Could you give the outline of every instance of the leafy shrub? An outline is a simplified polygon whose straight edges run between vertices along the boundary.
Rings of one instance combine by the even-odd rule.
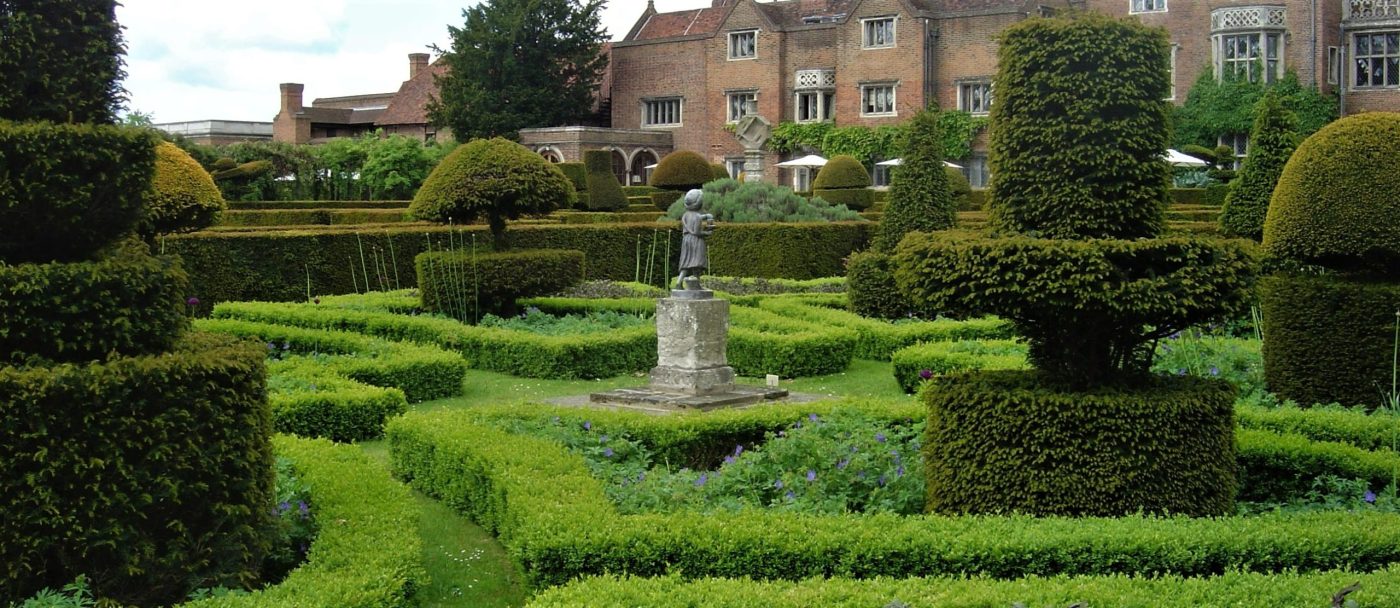
[[[1296,117],[1282,107],[1277,92],[1268,92],[1260,101],[1253,128],[1249,136],[1249,153],[1236,185],[1227,195],[1220,219],[1223,230],[1227,235],[1249,238],[1257,241],[1262,239],[1265,219],[1273,192],[1286,163],[1297,145]]]
[[[863,164],[853,156],[847,155],[836,155],[827,161],[825,165],[821,167],[813,181],[813,190],[828,189],[866,188],[871,187],[871,180],[868,172]]]
[[[298,477],[291,460],[279,455],[276,459],[276,470],[274,501],[274,522],[269,554],[265,557],[261,570],[263,581],[276,583],[283,580],[289,572],[304,561],[312,541],[316,537],[317,525],[311,511],[310,488]]]
[[[517,311],[516,300],[520,298],[555,293],[580,282],[583,278],[584,258],[582,252],[559,250],[539,250],[502,253],[476,253],[468,251],[421,253],[416,260],[418,282],[424,310],[446,314],[464,322],[475,322],[484,314],[497,312],[512,317]]]
[[[865,317],[891,320],[913,317],[914,309],[912,302],[900,292],[894,278],[894,261],[891,256],[873,251],[866,251],[850,256],[847,266],[847,281],[851,311]]]
[[[844,221],[864,221],[859,214],[839,205],[832,205],[819,198],[809,199],[795,194],[789,188],[765,182],[743,183],[724,177],[703,185],[702,209],[707,213],[714,215],[717,221],[730,223],[784,222],[789,223]],[[666,217],[677,221],[685,212],[684,199],[674,202],[667,211]]]
[[[111,124],[115,122],[125,97],[120,81],[125,77],[121,55],[124,51],[120,26],[116,19],[117,0],[98,0],[89,2],[64,2],[58,5],[49,3],[7,2],[4,8],[5,45],[0,45],[0,120]]]
[[[147,206],[147,215],[142,230],[148,234],[160,234],[195,231],[211,225],[224,206],[222,195],[207,172],[191,157],[178,147],[167,142],[161,142],[156,147],[155,169]]]
[[[497,251],[508,247],[504,237],[507,219],[515,220],[524,215],[542,215],[559,208],[569,208],[576,196],[574,189],[560,170],[523,146],[499,137],[487,140],[474,140],[457,148],[439,163],[416,194],[410,208],[415,217],[440,223],[468,223],[479,217],[486,216]]]
[[[1271,200],[1264,228],[1264,246],[1271,254],[1305,263],[1318,264],[1338,270],[1361,270],[1400,279],[1400,175],[1387,160],[1400,156],[1400,113],[1370,112],[1344,118],[1323,128],[1300,145],[1283,170]]]
[[[1261,285],[1260,294],[1265,340],[1263,347],[1264,374],[1269,389],[1283,399],[1293,400],[1302,405],[1337,402],[1347,405],[1364,405],[1374,408],[1382,402],[1382,391],[1389,391],[1392,370],[1396,315],[1400,308],[1400,285],[1382,281],[1368,281],[1332,276],[1308,276],[1283,274],[1268,278]]]
[[[312,513],[321,526],[304,563],[279,584],[238,596],[213,597],[182,604],[183,608],[405,608],[418,605],[413,594],[427,578],[422,566],[422,541],[418,532],[419,511],[408,488],[388,477],[383,469],[354,446],[332,444],[328,441],[277,436],[274,441],[277,453],[292,460],[297,473],[310,489]]]
[[[1005,231],[1058,239],[1131,238],[1154,236],[1161,230],[1169,173],[1160,157],[1168,143],[1169,73],[1158,68],[1169,63],[1167,32],[1130,19],[1120,20],[1100,15],[1086,15],[1075,18],[1029,19],[1003,30],[998,52],[997,101],[991,111],[990,167],[996,178],[992,186],[991,214],[993,225]]]
[[[1201,335],[1197,332],[1186,332],[1180,335],[1170,336],[1157,344],[1152,370],[1158,373],[1223,379],[1232,383],[1238,388],[1242,397],[1264,395],[1263,367],[1259,341],[1253,338],[1236,338],[1221,336]]]
[[[587,181],[588,170],[586,162],[565,162],[554,164],[569,180],[574,187],[577,193],[582,194],[588,191]],[[611,171],[610,165],[608,170]]]
[[[803,280],[771,278],[727,277],[710,276],[705,278],[707,288],[734,296],[789,294],[844,293],[846,283],[844,277],[835,277]]]
[[[1005,371],[948,377],[921,393],[930,410],[925,452],[928,477],[928,507],[931,512],[957,514],[1018,512],[1036,515],[1115,516],[1139,511],[1207,516],[1233,513],[1237,485],[1233,409],[1235,390],[1225,382],[1192,378],[1161,378],[1138,390],[1105,387],[1079,392],[1048,391],[1038,387],[1035,372]]]
[[[959,340],[922,343],[904,347],[894,352],[891,357],[895,379],[906,393],[916,393],[926,380],[959,372],[989,370],[1020,370],[1028,368],[1025,345],[1009,340]]]
[[[715,174],[710,164],[700,154],[685,150],[678,150],[665,156],[651,173],[649,186],[666,190],[683,192],[699,187],[715,178]]]
[[[382,138],[376,137],[374,142],[367,146],[359,179],[370,192],[371,197],[383,199],[399,199],[412,197],[438,162],[432,150],[425,148],[420,139],[397,134]]]
[[[677,202],[681,200],[686,193],[682,191],[672,190],[659,190],[649,194],[650,199],[655,206],[662,211],[667,211]]]
[[[951,203],[955,211],[975,211],[983,209],[973,197],[973,192],[970,182],[960,169],[945,166],[944,170],[948,180]]]
[[[875,243],[876,248],[886,253],[892,251],[905,234],[915,231],[935,231],[953,227],[956,222],[955,214],[957,207],[952,198],[952,183],[949,179],[949,168],[944,166],[939,150],[940,135],[937,114],[929,110],[923,110],[914,116],[908,127],[909,133],[901,164],[893,174],[889,193],[890,201],[881,220],[880,234]],[[971,192],[967,180],[963,179],[961,185]]]
[[[859,336],[855,356],[862,359],[888,360],[893,352],[906,346],[920,342],[1006,338],[1011,336],[1011,324],[995,319],[979,319],[967,321],[945,319],[929,320],[910,320],[892,323],[881,320],[865,318],[841,308],[830,307],[802,298],[763,298],[756,303],[760,308],[818,325],[844,328],[856,331]]]
[[[12,601],[86,573],[97,595],[128,603],[170,602],[184,597],[195,586],[235,586],[252,580],[265,552],[273,478],[269,411],[265,400],[263,355],[256,346],[220,336],[190,335],[171,354],[117,359],[85,366],[62,365],[30,368],[0,367],[0,507],[6,514],[6,525],[0,528],[0,601]]]
[[[1242,430],[1238,432],[1240,475],[1240,499],[1245,501],[1281,503],[1306,494],[1313,480],[1320,474],[1362,479],[1372,487],[1382,488],[1392,483],[1393,477],[1400,468],[1400,456],[1390,450],[1370,451],[1342,443],[1312,441],[1300,435],[1282,434],[1259,430]]]
[[[594,210],[619,210],[627,205],[626,197],[622,191],[621,186],[612,170],[611,152],[603,150],[590,150],[584,152],[585,165],[587,169],[586,179],[588,198],[587,208]]]
[[[0,166],[5,167],[5,179],[0,184],[0,261],[14,264],[27,262],[78,261],[92,258],[98,251],[131,232],[141,219],[153,169],[155,150],[154,137],[144,130],[90,125],[37,123],[23,124],[0,121]]]
[[[711,163],[712,179],[716,180],[723,179],[727,179],[731,177],[727,168],[721,163]]]
[[[154,257],[144,253],[144,245],[134,244],[115,255],[99,261],[63,264],[0,264],[0,317],[4,324],[0,336],[0,351],[6,354],[0,365],[18,364],[30,359],[76,362],[103,358],[111,354],[132,355],[159,353],[170,347],[188,324],[186,300],[190,295],[187,278],[175,257]]]

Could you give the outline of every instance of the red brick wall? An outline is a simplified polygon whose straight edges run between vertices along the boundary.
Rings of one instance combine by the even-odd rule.
[[[941,108],[952,110],[958,109],[958,84],[963,81],[989,79],[997,72],[997,45],[995,38],[1003,29],[1025,18],[1021,13],[980,15],[937,21],[939,33],[935,43],[935,66],[937,101]]]
[[[901,0],[865,0],[859,4],[846,23],[837,30],[836,75],[837,84],[835,121],[839,125],[858,125],[875,126],[901,124],[925,106],[923,66],[924,28],[923,21],[906,11]],[[861,83],[896,82],[896,115],[888,117],[862,117]],[[896,31],[895,46],[887,48],[862,49],[863,31],[862,18],[896,16]]]
[[[723,109],[708,107],[706,81],[706,54],[710,41],[702,39],[635,45],[614,45],[612,59],[613,80],[612,99],[612,126],[616,128],[642,128],[643,99],[653,97],[678,96],[683,97],[682,126],[672,128],[674,149],[696,151],[706,155],[709,145],[705,129],[712,111]]]
[[[791,104],[783,84],[786,51],[782,33],[775,31],[750,0],[740,0],[713,38],[705,41],[704,57],[707,65],[705,102],[710,110],[701,129],[706,144],[704,148],[692,148],[713,162],[723,162],[725,158],[743,156],[743,150],[734,135],[724,128],[728,121],[728,92],[757,90],[758,114],[776,124]],[[728,56],[729,32],[758,30],[755,58],[730,60]]]

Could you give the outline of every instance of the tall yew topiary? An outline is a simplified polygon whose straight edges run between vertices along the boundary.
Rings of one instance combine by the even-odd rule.
[[[935,231],[953,227],[956,220],[956,209],[953,202],[948,175],[941,156],[937,112],[926,109],[915,115],[908,128],[908,136],[900,167],[893,175],[888,200],[875,247],[886,252],[892,250],[907,233],[915,231]]]
[[[627,205],[627,199],[612,169],[612,152],[604,150],[590,150],[584,152],[584,160],[587,171],[586,176],[586,189],[589,195],[587,207],[592,210],[618,210]]]
[[[113,124],[124,99],[120,81],[125,76],[121,54],[124,50],[120,27],[115,16],[116,0],[0,0],[0,120]]]
[[[1273,192],[1284,167],[1297,145],[1296,117],[1281,104],[1278,94],[1270,89],[1260,101],[1256,110],[1256,119],[1249,140],[1249,154],[1234,186],[1226,197],[1220,220],[1226,235],[1262,240],[1265,219]]]

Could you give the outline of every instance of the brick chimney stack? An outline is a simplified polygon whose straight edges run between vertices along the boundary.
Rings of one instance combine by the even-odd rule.
[[[296,83],[283,83],[279,85],[281,93],[280,108],[282,112],[292,116],[303,109],[303,100],[304,84]]]
[[[413,79],[419,73],[428,67],[430,58],[429,54],[423,53],[413,53],[409,55],[409,79]]]

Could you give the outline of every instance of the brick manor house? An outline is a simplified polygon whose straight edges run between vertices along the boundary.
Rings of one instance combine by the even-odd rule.
[[[756,101],[757,112],[774,123],[830,121],[838,125],[896,126],[930,103],[979,115],[987,113],[995,99],[991,81],[996,69],[996,35],[1010,25],[1032,16],[1082,9],[1135,18],[1168,29],[1172,43],[1172,100],[1180,104],[1203,69],[1271,80],[1292,69],[1305,84],[1337,96],[1344,115],[1371,110],[1400,111],[1400,0],[776,0],[713,0],[711,7],[660,13],[652,0],[623,39],[611,43],[611,67],[599,94],[600,125],[525,129],[520,140],[554,161],[579,161],[584,149],[613,150],[614,169],[622,183],[644,183],[647,166],[674,149],[693,150],[738,172],[743,150],[726,126],[742,117],[747,101]],[[410,78],[397,94],[316,100],[309,108],[301,105],[301,85],[283,85],[282,110],[275,122],[278,140],[305,141],[377,128],[432,137],[421,108],[433,92],[431,74],[439,68],[419,54],[411,58]],[[987,183],[985,141],[977,141],[971,158],[960,159],[974,186]],[[765,174],[801,188],[809,177],[805,171],[770,168]],[[1240,134],[1221,141],[1247,155],[1246,135]],[[769,164],[785,160],[770,154]]]

